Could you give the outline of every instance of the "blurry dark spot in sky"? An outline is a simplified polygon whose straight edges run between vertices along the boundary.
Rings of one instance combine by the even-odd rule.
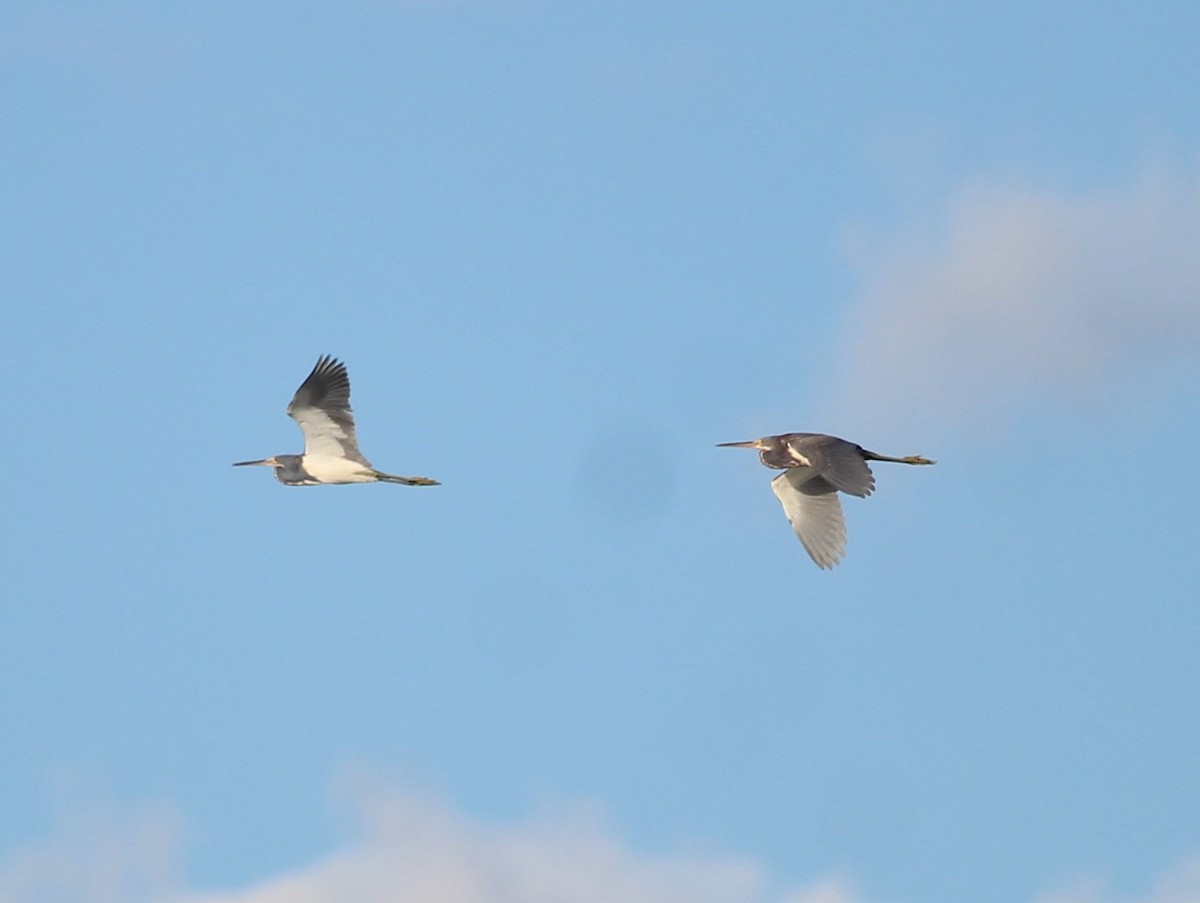
[[[676,469],[672,462],[676,441],[663,429],[646,422],[631,419],[600,426],[591,433],[580,455],[577,479],[578,493],[589,511],[600,519],[621,524],[647,522],[662,516],[675,492]]]

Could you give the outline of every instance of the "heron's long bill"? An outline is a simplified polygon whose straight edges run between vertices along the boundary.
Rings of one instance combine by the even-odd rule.
[[[761,440],[754,440],[739,442],[734,442],[718,443],[716,447],[758,448],[761,448]]]
[[[250,466],[257,465],[277,467],[279,466],[277,459],[274,457],[265,459],[242,462],[236,462],[231,466]]]

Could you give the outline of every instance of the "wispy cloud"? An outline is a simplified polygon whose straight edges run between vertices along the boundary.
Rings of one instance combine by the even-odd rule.
[[[1036,898],[1035,903],[1200,903],[1200,856],[1170,871],[1158,881],[1153,891],[1147,895],[1134,897],[1118,897],[1106,894],[1098,882],[1086,881],[1071,889],[1054,892]]]
[[[347,796],[358,829],[342,849],[290,873],[272,876],[252,887],[220,892],[187,891],[180,879],[177,832],[171,821],[157,814],[87,819],[86,824],[64,825],[58,835],[0,858],[0,903],[349,903],[393,903],[410,900],[425,903],[791,903],[853,903],[849,891],[837,880],[786,892],[773,889],[765,869],[754,860],[722,855],[652,855],[634,851],[593,807],[582,806],[508,823],[489,824],[469,818],[445,805],[370,779],[355,780]]]
[[[179,832],[176,820],[159,810],[132,815],[76,815],[62,822],[54,835],[0,857],[0,903],[395,903],[409,900],[424,903],[813,903],[868,903],[836,877],[808,886],[784,890],[757,860],[721,855],[649,854],[632,849],[593,807],[580,806],[507,823],[484,823],[428,798],[398,791],[390,785],[367,778],[352,781],[347,796],[358,827],[343,847],[316,862],[264,880],[250,887],[220,892],[189,890],[181,878]],[[1200,903],[1200,861],[1200,857],[1167,874],[1148,896],[1111,896],[1093,881],[1037,897],[1032,903]]]
[[[0,857],[0,903],[159,903],[173,898],[178,874],[176,864],[181,841],[177,820],[166,810],[156,808],[132,814],[117,813],[92,805],[61,815],[51,837],[24,845]]]
[[[420,900],[424,903],[546,903],[569,900],[573,903],[730,903],[851,903],[841,885],[829,884],[783,897],[767,893],[764,869],[752,861],[738,858],[640,854],[629,848],[593,809],[585,807],[545,814],[516,824],[483,824],[428,800],[401,794],[375,782],[360,782],[354,793],[361,821],[361,836],[346,849],[302,871],[272,879],[255,888],[232,893],[189,897],[188,903],[380,903],[399,900]]]
[[[840,418],[930,428],[940,423],[972,428],[1007,418],[1031,400],[1094,397],[1160,356],[1200,351],[1200,179],[1155,171],[1119,193],[1065,196],[1003,184],[977,184],[960,191],[927,234],[907,236],[885,252],[869,254],[867,287],[848,320],[843,373],[831,396]]]

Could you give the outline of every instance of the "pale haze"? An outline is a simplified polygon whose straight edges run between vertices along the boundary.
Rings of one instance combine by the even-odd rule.
[[[1083,195],[1055,194],[1012,184],[971,184],[946,201],[931,230],[904,236],[870,268],[862,294],[849,311],[846,356],[839,362],[845,383],[835,396],[839,407],[862,412],[864,423],[887,419],[934,429],[995,427],[997,419],[1015,430],[1016,409],[1034,399],[1089,400],[1171,357],[1194,360],[1200,352],[1200,182],[1194,169],[1185,174],[1158,172],[1131,173],[1131,184]]]
[[[10,3],[0,17],[0,325],[9,427],[0,479],[1,903],[1200,903],[1200,479],[1193,464],[1200,437],[1200,9],[1179,5],[1010,4],[577,3],[420,1],[319,4]],[[755,453],[714,446],[792,430],[835,434],[886,456],[927,455],[936,467],[876,464],[873,496],[844,499],[848,552],[834,571],[819,571],[794,537]],[[362,449],[382,471],[432,476],[441,486],[286,487],[244,461],[303,450],[286,403],[322,354],[347,362]]]

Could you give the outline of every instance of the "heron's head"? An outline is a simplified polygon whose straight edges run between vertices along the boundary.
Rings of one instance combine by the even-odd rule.
[[[233,466],[263,466],[280,467],[282,466],[277,457],[270,457],[265,459],[234,463]]]

